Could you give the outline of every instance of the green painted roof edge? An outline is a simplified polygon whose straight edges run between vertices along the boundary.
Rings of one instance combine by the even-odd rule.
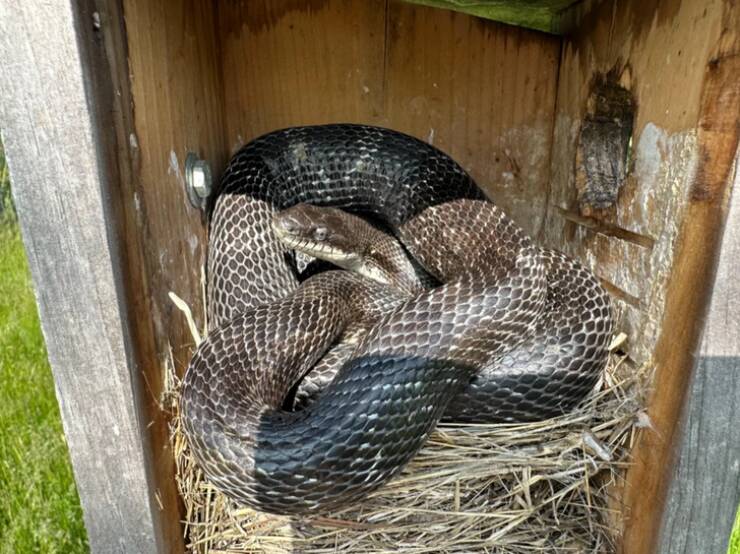
[[[452,10],[483,18],[553,34],[558,34],[561,12],[579,0],[437,0],[405,0],[409,2],[432,7]]]

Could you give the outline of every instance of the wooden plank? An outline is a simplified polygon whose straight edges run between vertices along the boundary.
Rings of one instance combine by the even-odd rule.
[[[139,268],[151,279],[145,296],[153,296],[148,314],[153,317],[160,355],[165,351],[160,348],[169,341],[179,363],[189,358],[186,345],[192,342],[187,327],[166,295],[172,291],[195,302],[200,299],[200,270],[206,250],[206,231],[199,211],[191,207],[184,192],[184,161],[188,151],[197,152],[211,163],[216,176],[226,162],[227,153],[223,141],[223,88],[220,75],[214,6],[209,0],[150,2],[143,0],[123,0],[123,14],[126,24],[130,92],[134,121],[129,138],[135,176],[123,199],[129,205],[132,228],[126,240],[137,240],[146,267]],[[194,314],[200,325],[203,320],[202,304],[194,303]]]
[[[385,15],[385,0],[333,0],[287,1],[252,0],[218,3],[225,96],[227,144],[234,151],[242,144],[264,133],[289,126],[338,122],[352,122],[378,124],[382,122]]]
[[[580,22],[574,34],[565,39],[561,65],[552,160],[551,206],[543,238],[552,245],[564,245],[588,263],[599,275],[636,299],[620,312],[619,325],[630,332],[629,352],[640,362],[652,361],[656,369],[649,405],[650,427],[640,431],[621,501],[625,517],[621,551],[640,554],[654,552],[670,475],[673,449],[680,437],[678,423],[708,300],[725,210],[724,199],[729,186],[729,172],[737,145],[738,79],[736,36],[738,27],[737,6],[730,2],[630,0],[626,2],[584,2],[569,19]],[[584,230],[582,222],[566,214],[583,215],[577,202],[574,167],[560,161],[575,159],[580,123],[588,109],[587,101],[594,80],[608,76],[633,93],[636,103],[631,168],[619,192],[617,203]],[[612,243],[631,237],[644,237],[621,249]],[[621,265],[610,262],[610,256],[622,249]],[[609,240],[593,241],[593,233],[605,233]],[[705,535],[701,550],[717,538]]]
[[[390,2],[388,16],[387,65],[385,79],[386,122],[393,127],[427,140],[453,156],[506,212],[531,235],[539,234],[543,223],[548,185],[553,116],[556,90],[559,41],[550,36],[467,16],[459,13],[416,6],[401,2]]]
[[[671,277],[676,240],[689,202],[690,191],[701,154],[697,139],[697,127],[705,68],[720,35],[723,2],[630,0],[626,2],[585,2],[576,8],[578,24],[575,31],[564,40],[561,63],[551,168],[550,204],[542,238],[545,243],[568,250],[583,260],[601,277],[629,295],[637,297],[641,316],[619,319],[618,326],[630,336],[630,353],[639,364],[649,360],[660,335],[665,303],[666,285]],[[607,77],[632,93],[636,105],[632,152],[628,175],[620,189],[616,205],[600,214],[585,228],[576,216],[588,215],[578,201],[575,166],[562,160],[576,160],[581,122],[588,112],[590,96],[594,83]]]
[[[539,233],[545,211],[559,50],[559,41],[551,36],[497,24],[458,13],[412,5],[401,1],[331,0],[277,3],[262,1],[219,3],[224,67],[227,143],[232,149],[262,133],[290,125],[348,121],[389,126],[435,144],[455,157],[508,213],[531,233]]]
[[[653,427],[640,434],[633,455],[635,463],[628,473],[625,500],[632,515],[625,526],[624,551],[640,553],[653,552],[657,543],[667,490],[677,446],[681,440],[679,422],[696,359],[694,353],[701,334],[714,276],[732,179],[732,169],[736,160],[740,129],[740,6],[729,2],[722,5],[720,35],[706,64],[700,105],[697,138],[700,159],[690,191],[690,198],[676,246],[672,275],[666,294],[665,310],[660,337],[655,349],[656,375],[648,412]],[[734,469],[713,459],[711,490],[713,498],[704,499],[704,507],[718,506],[727,501],[719,487],[725,476],[717,471]],[[721,518],[714,525],[702,528],[702,548],[727,538],[709,534],[721,531]],[[737,452],[738,444],[727,444],[725,452]],[[727,341],[732,339],[731,329],[724,325]],[[732,440],[734,435],[725,435],[724,440]],[[727,286],[719,282],[720,291]],[[726,399],[724,393],[718,400]]]
[[[122,244],[124,248],[127,302],[139,368],[145,384],[144,406],[151,445],[150,452],[153,476],[153,489],[162,512],[162,527],[168,550],[182,551],[181,502],[176,488],[174,459],[169,440],[168,415],[161,405],[166,364],[173,360],[177,374],[182,374],[195,345],[182,315],[169,300],[170,290],[189,302],[199,326],[203,326],[204,316],[201,289],[201,273],[206,251],[206,228],[202,213],[190,206],[184,191],[184,160],[188,151],[194,151],[211,163],[215,175],[219,175],[228,155],[224,142],[223,93],[216,27],[215,4],[209,0],[163,1],[121,0],[118,14],[112,13],[105,20],[125,26],[125,31],[107,40],[111,44],[110,67],[120,104],[115,125],[118,140],[120,181],[113,202],[120,214]],[[102,14],[115,4],[100,0],[99,8]],[[107,37],[115,28],[103,25],[103,35]]]
[[[731,204],[723,237],[719,266],[699,357],[690,388],[677,464],[672,474],[659,542],[661,553],[722,552],[726,550],[736,511],[740,501],[740,417],[740,318],[740,284],[737,279],[737,262],[740,258],[740,153],[737,159]]]
[[[81,501],[91,549],[96,552],[156,552],[162,544],[156,504],[147,467],[146,419],[140,408],[141,390],[132,351],[119,251],[119,239],[109,200],[116,183],[116,174],[110,171],[109,108],[104,86],[98,87],[95,61],[100,56],[91,3],[50,0],[42,3],[0,3],[0,56],[2,60],[0,118],[3,123],[3,138],[13,178],[14,195],[28,255],[62,418]]]

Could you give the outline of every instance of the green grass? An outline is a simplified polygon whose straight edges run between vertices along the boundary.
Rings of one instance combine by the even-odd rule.
[[[728,554],[740,554],[740,507],[737,512],[733,530],[732,532],[728,549]]]
[[[64,437],[50,369],[41,332],[25,254],[7,193],[8,183],[0,180],[0,200],[4,205],[0,212],[0,554],[48,552],[72,553],[88,551],[81,510]],[[4,160],[0,157],[0,178],[4,173]]]

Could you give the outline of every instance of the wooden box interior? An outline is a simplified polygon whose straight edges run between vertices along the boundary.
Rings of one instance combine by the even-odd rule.
[[[584,1],[563,14],[564,36],[556,36],[396,0],[225,1],[197,0],[122,0],[127,67],[117,68],[124,102],[132,111],[122,115],[129,172],[121,179],[120,214],[130,315],[143,382],[144,412],[149,421],[151,465],[166,541],[175,550],[182,549],[179,510],[165,416],[159,408],[164,362],[171,348],[179,373],[184,370],[194,345],[184,320],[167,296],[172,290],[192,305],[197,323],[203,324],[200,271],[206,251],[206,221],[189,205],[184,189],[184,159],[189,150],[210,161],[217,178],[232,152],[260,134],[287,126],[336,122],[356,122],[390,127],[424,139],[452,155],[505,211],[539,241],[572,254],[593,268],[615,298],[620,328],[630,336],[629,351],[635,365],[654,359],[659,370],[650,413],[654,426],[663,431],[660,440],[646,436],[635,453],[637,465],[629,477],[623,500],[625,511],[644,515],[626,518],[624,545],[631,552],[647,552],[659,519],[665,460],[669,456],[673,424],[678,417],[707,291],[691,287],[706,277],[719,227],[724,169],[729,170],[733,154],[712,143],[721,116],[711,102],[738,61],[719,64],[726,7],[721,2],[632,0],[617,3]],[[605,82],[629,92],[633,122],[625,179],[619,183],[616,203],[596,210],[582,204],[582,122],[595,114],[595,91]]]

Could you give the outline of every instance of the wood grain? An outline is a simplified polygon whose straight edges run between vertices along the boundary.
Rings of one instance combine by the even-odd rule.
[[[659,542],[659,552],[682,554],[698,552],[725,552],[740,499],[740,408],[740,318],[740,285],[736,277],[737,262],[740,258],[740,168],[737,163],[732,198],[722,243],[719,266],[696,369],[688,393],[688,403],[684,415],[676,467],[672,472]]]
[[[141,392],[126,311],[119,238],[109,200],[116,186],[116,174],[111,172],[110,107],[104,85],[97,87],[94,69],[101,53],[92,20],[92,2],[49,1],[40,4],[0,3],[0,56],[2,60],[0,118],[3,123],[3,138],[13,178],[13,190],[28,256],[66,437],[92,552],[156,552],[162,542],[154,493],[147,465],[146,417],[141,407]]]
[[[559,43],[554,37],[473,18],[463,14],[392,1],[326,0],[295,3],[259,1],[219,3],[226,113],[227,143],[232,149],[262,133],[290,125],[345,121],[389,126],[432,143],[449,152],[474,176],[493,198],[530,232],[539,232],[546,201]]]
[[[175,483],[175,466],[169,440],[168,415],[161,405],[166,364],[173,362],[177,374],[182,374],[195,345],[182,315],[169,300],[170,290],[189,302],[199,326],[204,322],[201,288],[201,273],[206,251],[206,227],[202,214],[190,206],[184,190],[184,161],[188,151],[194,151],[210,162],[217,176],[228,156],[223,141],[223,88],[221,80],[214,4],[207,0],[152,2],[141,0],[121,0],[122,13],[111,15],[111,25],[125,21],[124,43],[111,53],[110,65],[122,102],[116,125],[119,142],[120,187],[112,201],[119,213],[122,242],[125,248],[126,302],[134,336],[139,371],[145,387],[144,406],[151,447],[149,451],[153,476],[153,488],[161,511],[165,550],[182,551],[181,506]],[[101,2],[100,10],[105,10],[109,3]]]
[[[220,2],[219,10],[226,113],[226,135],[232,151],[242,144],[264,133],[289,126],[338,122],[378,123],[382,122],[385,15],[385,0],[311,0],[307,2],[275,2],[266,0]]]
[[[732,181],[732,169],[736,161],[740,127],[740,6],[728,2],[722,8],[721,33],[705,65],[697,135],[700,159],[690,190],[690,200],[676,245],[675,261],[666,295],[666,307],[659,340],[655,348],[656,372],[653,395],[650,399],[649,413],[654,430],[641,433],[633,454],[635,464],[628,474],[625,501],[631,514],[625,527],[624,548],[626,552],[647,553],[654,551],[664,512],[664,504],[677,446],[681,444],[681,415],[696,358],[694,352],[702,330],[714,275]],[[731,491],[719,492],[718,481],[723,471],[737,471],[730,465],[722,465],[716,457],[713,469],[715,490],[709,498],[696,499],[707,513],[726,502]],[[703,548],[722,539],[714,534],[721,530],[720,518],[713,525],[695,528],[695,532],[703,532],[700,541]],[[710,445],[728,455],[737,452],[739,444],[730,442],[735,435],[724,435],[725,445]],[[730,249],[738,226],[733,220],[727,240]],[[731,284],[720,281],[717,285],[721,300],[723,291],[731,292]],[[714,345],[731,339],[728,334],[723,338],[714,338]],[[707,434],[702,441],[711,440]],[[708,449],[710,443],[701,442]]]
[[[567,19],[579,22],[575,32],[563,41],[551,171],[550,209],[543,239],[586,261],[600,276],[624,292],[615,295],[620,327],[630,334],[629,353],[640,362],[653,362],[657,368],[648,410],[653,427],[641,431],[621,503],[625,516],[622,552],[652,554],[663,515],[663,502],[670,473],[673,449],[680,437],[678,425],[709,294],[724,215],[723,201],[729,187],[729,173],[737,142],[737,94],[740,89],[733,36],[737,29],[737,7],[728,1],[671,1],[583,2]],[[609,73],[634,96],[637,108],[633,137],[633,159],[614,208],[581,222],[572,163],[592,84]],[[702,528],[704,544],[715,543],[718,526]],[[705,509],[724,498],[719,494],[701,501]],[[689,492],[693,483],[682,483],[679,490]],[[725,453],[738,446],[727,443]]]
[[[548,190],[550,155],[559,45],[553,37],[470,17],[459,13],[420,7],[401,2],[390,2],[388,15],[387,65],[385,79],[385,124],[431,142],[448,153],[466,169],[506,213],[532,235],[541,231]]]
[[[697,0],[660,2],[631,0],[627,2],[584,3],[575,10],[582,10],[577,29],[563,41],[551,169],[550,204],[542,237],[544,242],[560,248],[586,262],[598,275],[638,301],[629,304],[617,298],[618,326],[630,336],[630,353],[639,364],[650,359],[661,331],[667,283],[671,278],[676,239],[688,205],[695,172],[702,155],[696,138],[705,68],[719,37],[722,15],[722,1],[705,2]],[[589,98],[596,84],[607,76],[632,93],[636,108],[632,140],[632,155],[627,176],[619,188],[617,202],[611,209],[601,210],[585,226],[567,215],[587,212],[579,202],[575,166],[581,123],[589,110]]]

